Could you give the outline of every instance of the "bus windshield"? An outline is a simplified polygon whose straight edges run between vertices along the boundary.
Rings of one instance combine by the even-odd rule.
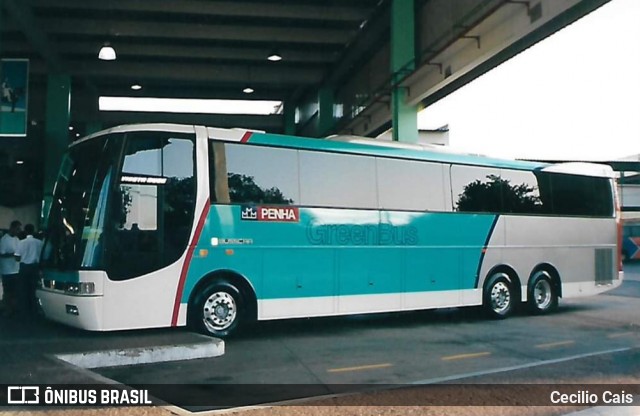
[[[73,146],[64,157],[55,189],[47,226],[47,237],[43,254],[43,263],[45,267],[61,270],[96,269],[103,267],[103,238],[110,184],[118,157],[120,147],[118,135],[109,135],[84,142]]]
[[[55,189],[47,227],[47,238],[43,252],[43,266],[50,269],[63,270],[105,270],[111,280],[123,280],[140,276],[166,266],[179,258],[186,248],[192,225],[196,193],[194,143],[192,135],[151,131],[139,131],[125,134],[114,134],[90,139],[73,146],[64,157]]]

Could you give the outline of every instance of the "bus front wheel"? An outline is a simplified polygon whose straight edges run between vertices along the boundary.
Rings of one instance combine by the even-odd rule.
[[[230,283],[222,281],[215,281],[207,285],[195,300],[194,305],[195,309],[194,322],[196,329],[204,334],[222,338],[227,337],[238,330],[243,317],[243,301],[239,290]]]
[[[555,286],[549,274],[545,271],[538,271],[532,278],[529,286],[528,301],[531,312],[535,314],[542,314],[547,313],[555,309],[558,304],[558,294],[555,288]]]
[[[485,287],[484,300],[483,304],[489,316],[495,319],[503,319],[509,316],[512,312],[514,308],[515,296],[513,286],[509,276],[505,273],[496,273],[490,277],[486,286]]]

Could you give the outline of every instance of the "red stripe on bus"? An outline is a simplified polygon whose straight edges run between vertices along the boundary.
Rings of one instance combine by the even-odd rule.
[[[252,136],[252,132],[246,131],[243,135],[240,142],[243,143],[244,143],[248,142],[251,136]]]
[[[190,242],[185,260],[182,267],[174,303],[171,326],[177,326],[180,305],[187,274],[193,255],[196,245],[200,238],[210,207],[210,202],[208,198],[198,221],[198,223],[192,239]]]

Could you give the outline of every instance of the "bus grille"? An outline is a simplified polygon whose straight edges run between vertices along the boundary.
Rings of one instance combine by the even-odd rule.
[[[615,254],[613,249],[595,249],[595,281],[597,285],[601,285],[608,284],[612,283],[614,276],[614,262]]]

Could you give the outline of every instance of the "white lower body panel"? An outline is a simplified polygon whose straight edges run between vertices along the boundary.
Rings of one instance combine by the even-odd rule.
[[[482,304],[482,295],[480,289],[470,289],[468,290],[460,290],[385,294],[353,295],[336,297],[332,296],[320,297],[269,299],[258,300],[258,319],[263,320],[344,315],[363,313],[372,313],[415,310],[478,305]]]
[[[594,282],[584,282],[568,283],[562,284],[562,295],[567,298],[591,296],[606,292],[616,288],[622,284],[623,279],[620,275],[620,278],[608,284],[597,284]]]

